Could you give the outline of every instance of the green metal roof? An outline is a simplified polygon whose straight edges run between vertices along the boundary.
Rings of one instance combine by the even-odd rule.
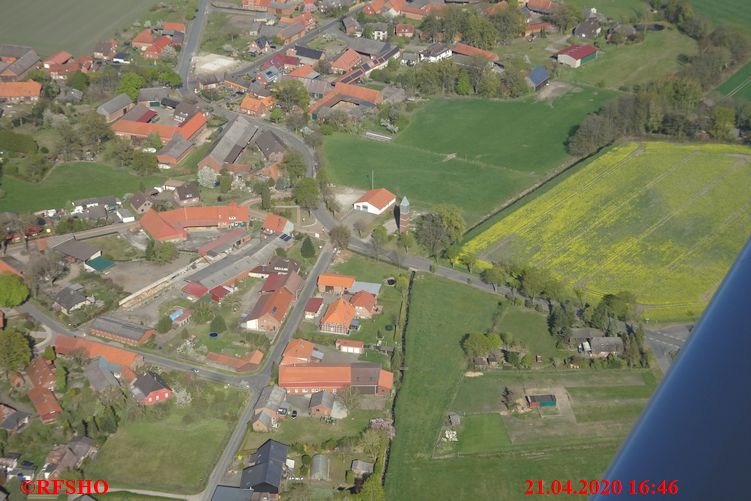
[[[96,258],[86,261],[85,264],[93,269],[98,272],[101,272],[113,266],[114,264],[112,261],[100,256]]]

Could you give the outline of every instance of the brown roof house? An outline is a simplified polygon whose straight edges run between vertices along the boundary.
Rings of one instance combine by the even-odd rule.
[[[330,416],[334,403],[334,397],[333,393],[326,391],[320,391],[312,394],[309,406],[309,414],[313,417],[323,417]]]
[[[241,323],[244,328],[254,330],[262,331],[268,333],[274,333],[278,331],[294,298],[293,294],[285,288],[282,288],[270,294],[261,295],[253,309]]]
[[[198,182],[190,182],[178,187],[174,191],[174,199],[175,203],[182,207],[199,205],[200,201],[200,192]]]
[[[55,378],[54,365],[48,360],[42,357],[36,357],[30,363],[26,370],[29,379],[34,387],[43,388],[50,390],[54,390]]]
[[[354,307],[357,318],[363,318],[368,319],[378,312],[376,301],[376,297],[371,293],[364,291],[357,291],[350,299],[350,304]]]
[[[47,456],[42,472],[45,479],[58,479],[66,471],[79,469],[86,459],[95,457],[98,449],[93,439],[83,436],[76,436],[66,445],[60,445],[54,448]]]

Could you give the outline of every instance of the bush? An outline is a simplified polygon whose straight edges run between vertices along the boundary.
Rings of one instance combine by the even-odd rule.
[[[165,315],[166,316],[161,317],[158,322],[156,327],[158,332],[163,334],[169,331],[172,327],[172,321],[170,317]]]
[[[212,320],[210,326],[211,331],[217,332],[221,332],[226,331],[227,328],[226,323],[222,315],[216,314]]]

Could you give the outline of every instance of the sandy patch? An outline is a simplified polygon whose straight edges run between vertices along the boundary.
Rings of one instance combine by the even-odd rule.
[[[215,54],[206,53],[202,53],[193,59],[196,74],[201,75],[211,74],[229,71],[230,70],[240,65],[240,61],[229,57]]]

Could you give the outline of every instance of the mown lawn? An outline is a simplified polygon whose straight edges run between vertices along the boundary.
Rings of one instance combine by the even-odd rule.
[[[697,51],[697,42],[671,27],[659,32],[647,32],[643,42],[618,46],[602,43],[596,60],[587,63],[579,68],[570,68],[563,65],[559,65],[561,79],[576,83],[602,86],[614,89],[647,82],[676,72],[680,68],[679,55],[694,55]]]
[[[705,17],[712,21],[716,25],[729,24],[738,26],[751,33],[751,3],[746,0],[690,0],[696,13]]]
[[[498,327],[499,331],[511,333],[515,342],[519,343],[527,349],[532,359],[537,355],[542,355],[547,363],[549,358],[563,358],[571,353],[556,348],[556,339],[549,333],[547,323],[547,316],[533,310],[511,308],[507,307]]]
[[[740,69],[724,82],[715,89],[726,96],[742,98],[751,100],[751,62],[750,62],[740,68]]]
[[[723,145],[678,145],[667,143],[650,142],[641,144],[631,143],[614,148],[526,205],[521,206],[466,244],[462,250],[479,253],[487,260],[508,260],[547,269],[569,286],[582,288],[593,300],[604,294],[625,290],[633,292],[645,308],[644,317],[653,320],[683,320],[697,317],[703,310],[751,231],[751,196],[746,188],[751,182],[751,148]]]
[[[224,445],[234,423],[215,417],[203,417],[190,424],[183,424],[182,417],[191,409],[174,409],[164,418],[157,421],[143,421],[123,424],[107,441],[86,473],[93,478],[104,478],[114,487],[140,488],[167,492],[194,493],[202,489]],[[237,398],[237,394],[233,393],[233,398]],[[242,404],[238,398],[238,407]]]
[[[117,31],[128,28],[132,22],[146,15],[151,7],[157,4],[157,0],[133,0],[126,2],[115,0],[37,0],[30,2],[11,0],[0,0],[0,43],[33,46],[41,56],[47,56],[57,51],[66,50],[77,56],[83,55],[91,51],[97,42],[113,36]]]
[[[463,417],[461,429],[458,435],[459,441],[457,445],[457,452],[466,454],[481,453],[499,451],[509,445],[510,441],[501,417],[499,413],[468,415]]]
[[[617,20],[628,22],[631,17],[640,12],[648,11],[648,7],[644,0],[566,0],[566,4],[574,5],[582,9],[587,9],[596,8],[598,12]]]
[[[335,134],[326,138],[323,148],[335,183],[366,189],[370,187],[372,173],[375,179],[375,185],[385,187],[400,195],[406,195],[419,209],[438,203],[451,203],[461,207],[468,222],[473,223],[557,167],[571,160],[564,147],[571,128],[580,122],[586,114],[599,108],[613,93],[606,89],[588,90],[577,89],[551,102],[540,102],[530,99],[515,101],[492,101],[476,99],[434,99],[412,116],[410,124],[390,143],[377,142],[354,136]]]
[[[141,185],[148,187],[162,183],[164,177],[158,175],[143,177],[136,176],[125,170],[99,163],[75,162],[55,167],[41,183],[31,183],[5,175],[0,182],[5,194],[0,200],[0,211],[26,212],[63,207],[66,202],[83,198],[110,195],[120,196],[138,191]]]

